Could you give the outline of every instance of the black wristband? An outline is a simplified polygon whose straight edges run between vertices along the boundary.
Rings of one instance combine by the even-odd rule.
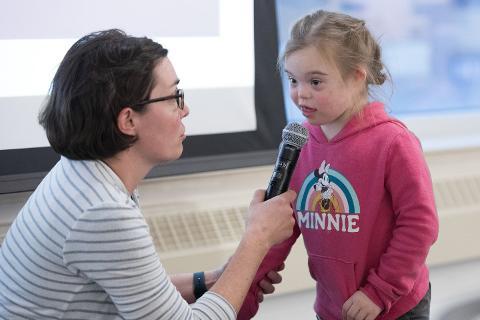
[[[205,281],[205,276],[204,272],[195,272],[193,275],[193,287],[194,295],[196,299],[200,298],[208,289],[207,289]]]

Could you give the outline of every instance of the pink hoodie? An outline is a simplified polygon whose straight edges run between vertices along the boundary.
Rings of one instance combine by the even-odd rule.
[[[290,187],[298,193],[294,208],[297,223],[292,238],[273,248],[265,257],[237,319],[248,319],[254,316],[258,308],[256,297],[257,284],[267,272],[282,263],[286,258],[293,244],[301,233],[303,237],[309,260],[308,265],[312,278],[316,280],[317,297],[313,309],[323,320],[340,319],[343,303],[359,289],[384,310],[377,319],[394,319],[410,310],[420,301],[428,290],[429,280],[428,269],[425,262],[429,249],[436,239],[438,232],[438,221],[430,175],[418,139],[400,122],[390,117],[385,113],[383,104],[375,102],[366,106],[362,114],[353,119],[329,142],[319,127],[305,124],[309,131],[309,140],[302,150]]]

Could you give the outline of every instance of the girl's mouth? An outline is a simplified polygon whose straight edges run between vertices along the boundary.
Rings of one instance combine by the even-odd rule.
[[[300,109],[304,116],[308,116],[312,114],[316,111],[316,109],[305,106],[300,106]]]

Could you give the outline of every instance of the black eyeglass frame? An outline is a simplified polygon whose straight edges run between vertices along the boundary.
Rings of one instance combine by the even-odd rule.
[[[176,93],[173,95],[165,96],[142,101],[134,104],[132,106],[136,107],[137,106],[143,106],[151,103],[168,100],[175,99],[177,103],[177,107],[181,110],[185,109],[184,108],[184,93],[183,89],[176,89]]]

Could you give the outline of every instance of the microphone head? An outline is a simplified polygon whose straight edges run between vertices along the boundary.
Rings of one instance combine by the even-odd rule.
[[[308,130],[303,126],[298,123],[292,122],[287,125],[282,131],[282,139],[283,143],[285,143],[301,149],[308,140]]]

